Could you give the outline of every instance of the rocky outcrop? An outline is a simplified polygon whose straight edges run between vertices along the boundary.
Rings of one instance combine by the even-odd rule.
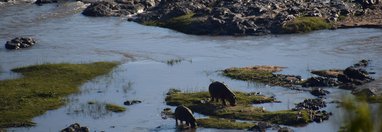
[[[82,127],[77,123],[75,123],[66,128],[60,131],[61,132],[89,132],[89,129],[86,127]]]
[[[295,108],[292,109],[295,110],[307,110],[309,114],[311,120],[312,119],[314,121],[319,123],[325,120],[328,120],[330,115],[333,113],[329,112],[324,111],[326,110],[320,111],[320,109],[326,107],[326,102],[321,99],[305,99],[304,101],[297,104]]]
[[[285,25],[294,22],[296,18],[312,17],[316,17],[319,22],[315,22],[309,23],[301,27],[298,24],[289,26],[293,29],[298,30],[307,30],[305,28],[318,29],[325,28],[329,28],[329,26],[315,27],[314,23],[334,23],[339,20],[339,16],[345,17],[350,16],[358,9],[358,6],[353,6],[357,3],[347,3],[340,0],[332,0],[329,2],[310,0],[306,1],[298,0],[289,0],[283,1],[279,0],[259,1],[246,1],[236,0],[230,1],[222,0],[195,0],[191,1],[175,0],[162,0],[155,8],[151,8],[146,12],[138,15],[137,19],[134,21],[145,24],[150,23],[151,26],[154,21],[156,26],[161,26],[174,29],[189,34],[228,35],[260,35],[272,33],[287,33],[291,31],[284,29]],[[178,22],[181,26],[171,26],[174,24],[165,24],[175,18],[177,18],[186,15],[191,15],[184,23]],[[306,22],[303,19],[298,21]]]
[[[275,0],[257,1],[249,0],[245,1],[239,0],[233,0],[231,1],[223,0],[134,0],[116,0],[107,2],[93,2],[82,14],[89,16],[130,16],[128,20],[132,20],[145,25],[158,26],[169,28],[188,34],[209,35],[261,35],[273,33],[277,34],[282,33],[288,33],[305,32],[313,30],[342,27],[349,23],[353,22],[346,18],[357,18],[367,15],[367,13],[358,13],[362,11],[365,12],[361,7],[365,2],[351,3],[340,0],[321,1],[311,0]],[[371,8],[378,5],[376,3],[370,4],[366,7],[369,12],[375,13],[370,17],[377,18],[382,14],[375,14],[382,9]]]
[[[7,49],[11,50],[15,50],[23,48],[27,48],[32,46],[37,43],[36,42],[33,38],[27,37],[29,38],[20,37],[16,37],[18,38],[15,38],[11,40],[6,42],[5,47]]]

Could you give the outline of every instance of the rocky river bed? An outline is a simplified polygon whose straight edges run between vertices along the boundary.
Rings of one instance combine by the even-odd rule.
[[[266,96],[275,98],[280,102],[260,104],[254,104],[254,106],[263,108],[268,111],[291,110],[306,99],[316,98],[310,91],[294,90],[274,85],[269,85],[259,82],[244,81],[231,79],[222,75],[221,70],[232,67],[243,67],[259,65],[273,65],[285,67],[279,74],[292,75],[298,75],[305,79],[315,75],[309,72],[313,70],[345,69],[363,59],[372,60],[366,70],[377,73],[369,75],[376,80],[361,87],[381,87],[381,65],[382,33],[380,29],[366,29],[360,28],[316,31],[311,33],[283,35],[249,36],[236,37],[224,36],[200,36],[188,35],[164,28],[146,26],[132,22],[128,22],[129,17],[87,17],[81,14],[86,4],[74,3],[59,3],[40,6],[31,3],[0,7],[0,41],[4,43],[16,37],[22,36],[35,38],[37,43],[32,47],[15,51],[8,50],[4,47],[0,48],[0,80],[17,78],[21,76],[9,70],[17,67],[38,64],[67,62],[72,63],[86,63],[100,61],[117,61],[122,63],[110,73],[90,81],[81,86],[81,91],[68,97],[69,103],[61,108],[49,111],[44,114],[33,119],[36,125],[28,128],[8,128],[9,131],[57,131],[76,123],[87,127],[92,131],[172,131],[176,130],[174,119],[162,119],[160,114],[163,109],[171,106],[166,105],[165,98],[169,89],[174,88],[189,92],[206,91],[212,80],[223,82],[236,91],[261,93]],[[341,100],[343,95],[352,95],[351,91],[330,87],[321,87],[329,92],[323,100],[328,104],[322,110],[333,113],[329,119],[311,123],[305,126],[288,126],[294,131],[336,131],[340,128],[342,119],[341,110],[336,103],[329,103]],[[114,113],[102,109],[102,104],[108,102],[121,105],[127,100],[139,100],[143,102],[126,107],[126,112]],[[220,130],[200,127],[199,131],[218,131]],[[195,113],[196,118],[205,118],[207,116]],[[88,104],[92,101],[101,102],[98,104]],[[270,131],[278,130],[266,129]]]

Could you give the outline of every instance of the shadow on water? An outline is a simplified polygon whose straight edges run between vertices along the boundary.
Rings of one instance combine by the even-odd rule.
[[[38,40],[38,44],[29,49],[14,51],[5,50],[4,47],[0,47],[0,60],[1,74],[0,79],[9,79],[19,77],[8,70],[17,67],[36,64],[69,62],[70,63],[85,63],[99,61],[118,61],[122,64],[110,73],[92,80],[81,86],[81,92],[68,96],[69,104],[59,109],[50,111],[32,120],[38,124],[30,128],[10,128],[9,131],[57,131],[75,122],[88,127],[93,131],[175,131],[175,121],[171,119],[163,120],[160,115],[161,111],[168,106],[164,103],[165,94],[169,88],[177,88],[183,91],[206,91],[211,80],[222,81],[235,90],[250,92],[259,92],[268,96],[273,96],[282,102],[256,105],[271,111],[293,108],[295,103],[300,102],[306,98],[315,98],[306,91],[298,91],[280,87],[272,87],[263,84],[234,80],[221,76],[219,71],[226,68],[259,65],[275,65],[288,67],[280,73],[300,75],[304,78],[311,76],[309,70],[318,69],[344,68],[364,58],[372,59],[372,68],[377,74],[382,72],[382,54],[381,50],[382,44],[382,31],[378,29],[345,29],[330,31],[326,30],[305,34],[238,37],[216,36],[197,36],[181,34],[171,30],[155,27],[144,26],[118,18],[95,18],[87,17],[75,12],[66,13],[65,9],[54,4],[39,6],[27,4],[8,7],[0,13],[0,41],[4,42],[13,37],[21,35],[33,36]],[[322,123],[313,123],[305,127],[293,128],[297,131],[337,131],[339,127],[340,111],[335,104],[329,104],[326,109],[334,113],[333,118]],[[111,113],[103,110],[102,103],[111,103],[122,105],[125,100],[137,99],[142,101],[142,103],[126,107],[127,111],[120,113]],[[324,88],[331,92],[325,101],[336,100],[350,92],[333,88]],[[197,128],[201,131],[220,131],[213,129]],[[89,101],[101,102],[99,105],[88,104]],[[39,17],[45,17],[41,21]]]

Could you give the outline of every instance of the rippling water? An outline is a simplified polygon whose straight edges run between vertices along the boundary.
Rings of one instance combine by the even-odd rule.
[[[370,68],[378,74],[374,77],[379,78],[378,73],[382,73],[382,29],[347,29],[330,31],[326,30],[305,34],[237,37],[221,36],[201,36],[187,35],[170,30],[157,27],[143,26],[132,22],[128,22],[122,18],[98,18],[86,17],[74,10],[84,5],[71,3],[58,5],[54,4],[39,6],[28,4],[0,7],[0,44],[17,36],[30,36],[36,38],[39,43],[31,48],[14,51],[9,51],[0,46],[0,79],[12,79],[20,76],[9,71],[12,68],[34,64],[67,62],[72,63],[85,63],[97,61],[121,61],[121,65],[109,74],[90,81],[82,86],[82,91],[69,97],[70,103],[59,109],[50,111],[32,120],[38,124],[30,128],[10,128],[11,131],[56,131],[76,122],[88,127],[93,131],[175,131],[175,123],[173,119],[162,120],[160,114],[161,110],[167,107],[164,102],[165,94],[170,88],[177,88],[186,91],[197,91],[206,90],[211,80],[223,81],[233,89],[242,91],[259,92],[270,96],[274,96],[283,103],[264,104],[260,105],[271,111],[293,108],[295,103],[299,102],[306,98],[314,98],[307,92],[290,90],[285,88],[268,86],[229,79],[220,75],[218,71],[230,67],[236,67],[256,65],[276,65],[288,67],[281,73],[302,75],[305,79],[311,75],[308,70],[317,69],[344,68],[364,58],[373,60]],[[329,120],[319,124],[313,123],[305,127],[292,128],[298,131],[337,131],[339,127],[340,113],[335,104],[330,104],[326,109],[335,113]],[[127,111],[123,113],[109,113],[96,106],[88,106],[87,101],[109,102],[120,104],[129,99],[142,99],[143,103],[127,107]],[[331,93],[326,101],[338,99],[350,91],[328,88]],[[174,65],[169,65],[165,62],[172,59],[180,59],[185,61]],[[214,129],[205,129],[201,128],[197,130],[210,131],[217,131]]]

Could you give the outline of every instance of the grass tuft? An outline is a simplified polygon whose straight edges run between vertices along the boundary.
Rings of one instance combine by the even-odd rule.
[[[182,31],[186,30],[187,27],[195,21],[191,18],[196,14],[194,13],[189,13],[181,16],[175,17],[174,17],[168,20],[162,21],[144,21],[143,24],[149,26],[156,26],[168,28],[173,29],[178,31]]]
[[[332,27],[330,23],[327,23],[324,19],[317,17],[297,17],[292,21],[285,24],[282,28],[286,33],[301,33],[313,31],[315,30],[328,29]]]
[[[113,112],[118,112],[116,113],[121,112],[127,111],[126,110],[126,108],[125,107],[114,104],[106,104],[105,107],[106,109]]]
[[[113,62],[96,62],[98,63],[84,64],[47,64],[31,66],[13,69],[14,72],[21,73],[24,77],[17,79],[0,81],[0,128],[13,127],[23,127],[36,125],[31,121],[32,118],[42,114],[46,111],[56,109],[65,104],[65,97],[68,95],[79,91],[79,86],[87,81],[100,75],[108,73],[118,64]]]

